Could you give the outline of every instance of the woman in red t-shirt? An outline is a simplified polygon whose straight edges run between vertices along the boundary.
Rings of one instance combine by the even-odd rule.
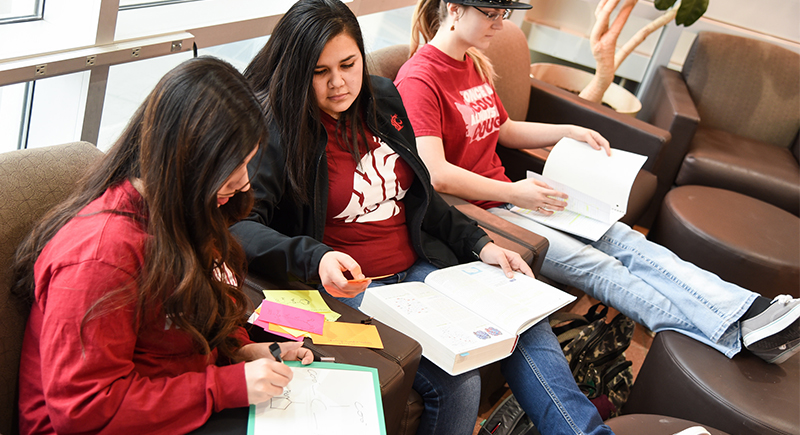
[[[246,262],[241,247],[229,233],[228,225],[247,214],[252,203],[246,166],[268,135],[259,104],[241,75],[229,64],[213,58],[197,58],[185,62],[165,75],[140,107],[119,140],[84,177],[71,197],[48,213],[18,248],[12,292],[31,305],[20,362],[20,430],[26,434],[67,433],[188,433],[204,424],[213,411],[259,403],[281,393],[292,377],[291,369],[272,358],[268,343],[251,343],[242,327],[248,300],[241,290]],[[309,363],[314,357],[297,343],[280,344],[284,357]]]
[[[564,136],[586,142],[599,153],[610,153],[609,144],[598,133],[578,126],[537,123],[510,120],[494,90],[492,65],[480,50],[488,48],[510,12],[509,0],[419,0],[412,22],[412,36],[424,38],[425,45],[418,49],[418,41],[412,41],[409,60],[400,68],[395,81],[413,123],[420,155],[429,169],[436,190],[472,201],[496,215],[547,238],[550,243],[540,273],[556,281],[578,288],[654,331],[674,330],[710,346],[731,357],[745,349],[768,362],[780,364],[800,351],[800,299],[783,294],[772,300],[721,279],[716,275],[682,260],[666,248],[648,240],[639,232],[620,222],[615,223],[596,242],[551,228],[510,210],[511,204],[532,210],[545,217],[564,209],[566,196],[542,182],[531,179],[510,182],[495,150],[498,145],[514,148],[537,148],[554,144]]]

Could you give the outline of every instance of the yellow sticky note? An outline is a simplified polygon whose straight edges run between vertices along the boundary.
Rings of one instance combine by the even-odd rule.
[[[322,298],[318,290],[263,290],[264,297],[269,301],[286,305],[323,314],[326,321],[333,322],[339,318],[341,314],[332,311]]]
[[[325,321],[323,328],[323,335],[308,333],[314,344],[325,344],[358,347],[365,347],[383,349],[382,341],[375,325],[369,325],[340,322],[329,322]]]
[[[310,337],[310,333],[306,331],[299,330],[272,323],[269,323],[269,331],[283,333],[288,334],[296,338],[303,336]]]

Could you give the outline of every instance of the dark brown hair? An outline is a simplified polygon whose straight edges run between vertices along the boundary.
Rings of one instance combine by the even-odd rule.
[[[86,206],[110,188],[128,180],[141,179],[148,237],[145,248],[145,265],[135,284],[139,289],[135,293],[126,288],[110,293],[94,304],[84,316],[83,324],[135,301],[139,322],[157,315],[168,315],[173,323],[192,337],[200,352],[207,354],[217,347],[223,355],[233,358],[239,344],[231,335],[242,322],[249,302],[241,290],[246,266],[243,250],[229,232],[228,225],[246,216],[252,205],[252,193],[238,193],[225,206],[217,207],[217,193],[229,176],[255,147],[267,140],[268,134],[260,105],[241,74],[229,64],[211,57],[200,57],[183,63],[165,75],[141,105],[114,146],[80,182],[74,194],[47,214],[17,250],[14,267],[15,281],[12,291],[19,297],[32,301],[34,293],[33,266],[48,241]],[[216,274],[223,263],[232,271],[239,285],[220,281]]]
[[[286,149],[288,182],[295,199],[302,203],[309,203],[309,180],[313,179],[313,159],[318,151],[317,147],[320,137],[325,133],[313,87],[313,74],[321,53],[330,40],[343,33],[354,39],[362,57],[362,86],[356,101],[338,118],[337,129],[342,134],[345,150],[352,154],[356,163],[360,159],[357,144],[357,137],[366,135],[363,129],[363,116],[376,119],[374,105],[370,113],[365,113],[367,100],[374,98],[366,62],[365,52],[361,29],[355,16],[348,6],[337,0],[300,0],[291,7],[277,24],[269,40],[244,71],[245,77],[249,80],[269,117],[277,123],[280,133],[282,146]]]

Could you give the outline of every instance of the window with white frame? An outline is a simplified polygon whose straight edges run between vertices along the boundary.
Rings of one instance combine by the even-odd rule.
[[[9,4],[25,4],[39,7],[39,19],[0,24],[0,89],[0,152],[21,148],[42,146],[78,140],[90,140],[105,150],[115,141],[135,109],[165,72],[192,55],[192,45],[196,43],[199,54],[208,54],[225,59],[241,70],[265,43],[272,28],[280,17],[297,0],[48,0],[43,12],[36,0],[3,0],[0,13],[5,13]],[[409,41],[411,12],[416,0],[344,0],[360,18],[368,50]]]
[[[44,0],[5,0],[0,3],[0,24],[7,23],[25,21],[37,20],[42,18],[42,11]]]

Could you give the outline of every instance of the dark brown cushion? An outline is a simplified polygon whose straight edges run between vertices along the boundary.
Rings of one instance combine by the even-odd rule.
[[[703,186],[681,186],[670,191],[665,198],[657,219],[648,235],[649,239],[668,248],[681,258],[718,275],[723,279],[771,298],[779,294],[791,294],[796,297],[800,296],[800,218],[772,205],[745,195],[726,190]]]
[[[775,205],[796,215],[800,215],[800,166],[789,148],[781,148],[759,141],[742,137],[726,131],[704,127],[702,123],[697,130],[676,179],[676,184],[681,185],[693,184],[717,187],[742,193]]]
[[[706,425],[701,425],[695,422],[668,416],[648,414],[632,414],[619,416],[608,420],[604,423],[613,430],[616,435],[674,435],[681,431],[691,427],[700,426],[704,428],[712,435],[727,435],[727,433],[713,428]]]
[[[737,135],[761,141],[783,148],[789,148],[800,129],[800,79],[800,54],[783,47],[761,40],[734,35],[714,32],[699,32],[684,63],[682,73],[704,126],[726,130]]]
[[[737,435],[796,434],[800,425],[800,355],[796,355],[781,365],[768,364],[745,350],[731,359],[714,349],[676,332],[665,331],[657,334],[635,381],[629,399],[622,410],[626,414],[659,414],[693,421]]]

